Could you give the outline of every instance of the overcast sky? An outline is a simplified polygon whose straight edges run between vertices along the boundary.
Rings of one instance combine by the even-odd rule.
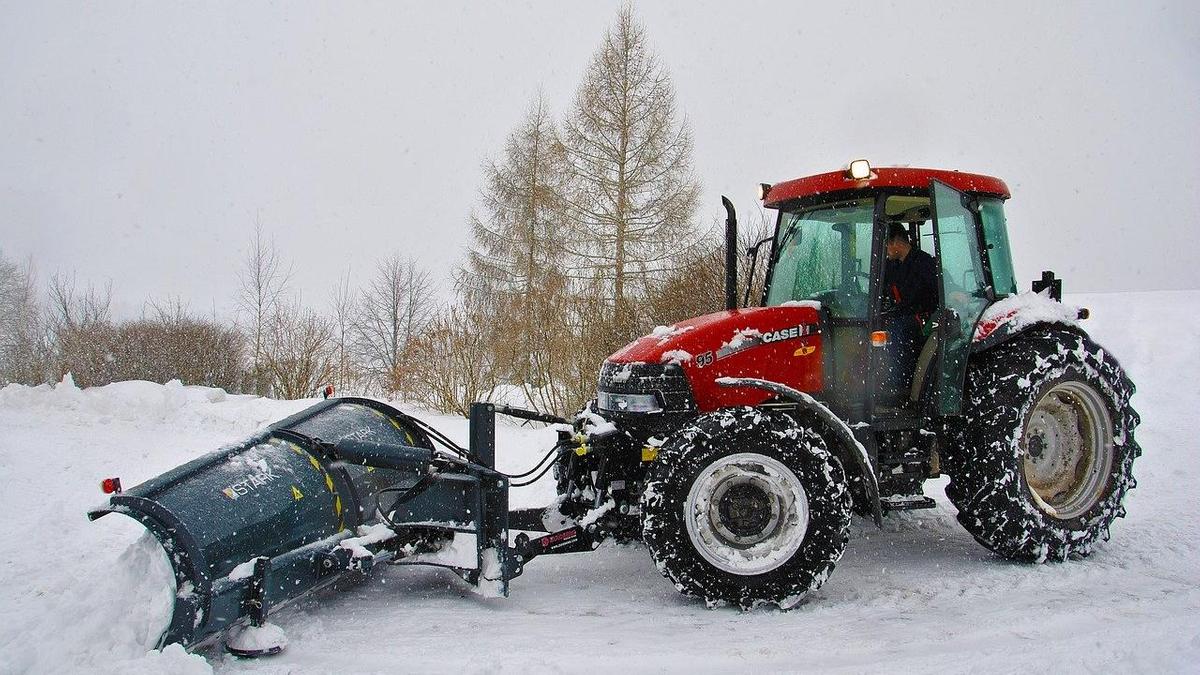
[[[81,281],[112,282],[121,313],[138,313],[145,297],[181,296],[196,311],[232,312],[239,265],[257,217],[293,265],[304,301],[323,305],[338,276],[349,270],[357,283],[368,277],[377,258],[393,250],[416,258],[441,278],[461,258],[485,156],[495,156],[539,88],[557,112],[567,110],[584,68],[620,6],[617,2],[447,3],[73,3],[0,1],[0,249],[8,259],[32,257],[41,276],[74,270]],[[961,169],[1002,176],[1014,193],[1007,212],[1022,288],[1043,268],[1058,270],[1070,292],[1200,288],[1200,2],[1015,3],[941,1],[928,3],[638,3],[634,7],[675,83],[679,103],[695,133],[695,170],[705,190],[699,219],[708,224],[720,215],[719,194],[728,194],[744,213],[753,210],[754,185],[835,169],[856,156],[887,164]]]

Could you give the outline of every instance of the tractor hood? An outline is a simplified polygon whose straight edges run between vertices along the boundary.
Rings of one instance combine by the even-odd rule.
[[[747,377],[767,379],[806,392],[818,392],[823,386],[821,336],[820,303],[808,301],[787,303],[781,306],[738,309],[712,313],[667,326],[660,326],[612,355],[608,362],[615,364],[673,364],[683,369],[692,388],[698,409],[704,411],[735,405],[756,405],[770,395],[762,390],[720,387],[714,380],[721,377]]]

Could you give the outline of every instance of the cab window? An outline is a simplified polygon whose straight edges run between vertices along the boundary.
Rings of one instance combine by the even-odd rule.
[[[1003,207],[1003,200],[996,198],[980,198],[979,202],[985,242],[988,250],[988,256],[996,296],[1016,294],[1017,289]]]
[[[774,249],[779,252],[773,269],[766,305],[779,305],[790,300],[818,300],[837,318],[865,319],[867,315],[874,205],[874,199],[866,198],[808,207],[782,213]]]
[[[936,257],[936,245],[931,217],[930,199],[926,196],[898,195],[890,195],[885,202],[885,211],[887,222],[903,224],[910,233],[910,238],[916,247],[927,253]]]

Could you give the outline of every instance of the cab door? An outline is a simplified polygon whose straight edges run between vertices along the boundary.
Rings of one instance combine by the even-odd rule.
[[[937,180],[932,180],[931,187],[934,234],[938,258],[939,311],[937,317],[939,367],[935,383],[935,409],[940,415],[961,413],[965,375],[972,337],[977,320],[993,299],[993,292],[986,278],[979,237],[978,208],[970,197]]]

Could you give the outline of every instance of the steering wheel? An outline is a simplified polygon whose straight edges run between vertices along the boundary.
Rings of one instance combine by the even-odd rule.
[[[838,314],[859,314],[866,306],[867,293],[855,280],[849,283],[812,294],[811,298],[831,307]],[[862,276],[869,280],[869,274],[856,272],[855,277]]]
[[[881,299],[880,308],[880,316],[885,317],[897,315],[899,312],[899,307],[893,296],[889,293],[884,293]]]
[[[869,272],[856,270],[851,273],[847,284],[853,284],[857,293],[866,294],[870,286],[870,282],[871,276]]]

